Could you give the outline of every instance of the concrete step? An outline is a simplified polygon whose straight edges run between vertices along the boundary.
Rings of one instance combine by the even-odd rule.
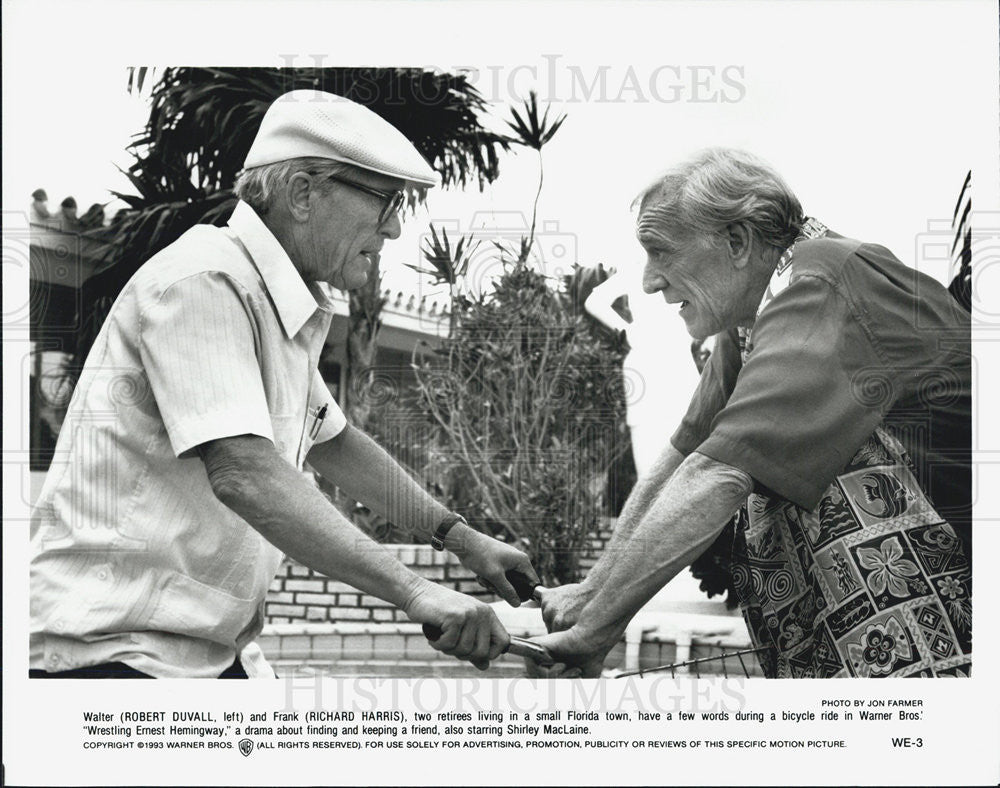
[[[480,671],[468,663],[454,659],[427,661],[374,660],[357,661],[347,660],[328,662],[293,660],[272,660],[272,666],[279,677],[313,675],[335,678],[374,677],[409,678],[439,678],[446,679],[469,678],[498,679],[524,677],[526,673],[522,662],[500,660],[493,663],[487,671]]]

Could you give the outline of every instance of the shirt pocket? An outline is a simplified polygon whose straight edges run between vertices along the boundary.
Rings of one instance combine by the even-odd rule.
[[[314,444],[323,442],[332,438],[341,432],[346,425],[346,419],[317,370],[312,376],[305,422],[297,458],[297,467],[301,469],[308,453]]]
[[[238,637],[252,621],[257,612],[261,600],[240,598],[181,574],[175,572],[169,575],[161,590],[158,602],[148,624],[148,629],[202,639],[234,648]]]

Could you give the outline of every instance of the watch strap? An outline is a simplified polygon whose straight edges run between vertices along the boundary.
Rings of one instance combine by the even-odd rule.
[[[431,539],[431,544],[434,549],[438,551],[444,551],[444,543],[448,533],[454,525],[460,522],[467,524],[465,518],[456,513],[452,512],[444,517],[437,527]]]

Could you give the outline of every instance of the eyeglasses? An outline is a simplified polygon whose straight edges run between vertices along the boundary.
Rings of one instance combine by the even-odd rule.
[[[405,199],[405,192],[401,190],[387,192],[376,189],[336,175],[328,175],[327,178],[338,182],[379,198],[385,201],[378,218],[378,225],[382,224],[402,207]]]

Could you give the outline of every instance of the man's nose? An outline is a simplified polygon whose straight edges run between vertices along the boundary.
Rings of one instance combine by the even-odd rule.
[[[400,237],[401,233],[401,222],[398,211],[393,211],[387,219],[382,224],[379,229],[379,233],[390,240],[394,240]]]
[[[653,270],[648,266],[644,269],[642,282],[644,292],[648,294],[653,294],[666,288],[668,283],[663,275]]]

